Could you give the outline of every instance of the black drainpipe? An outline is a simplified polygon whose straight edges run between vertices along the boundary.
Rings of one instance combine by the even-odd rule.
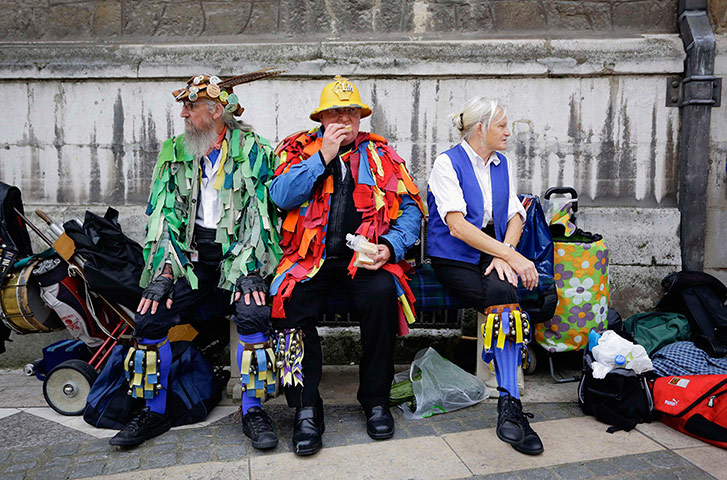
[[[678,25],[686,53],[683,78],[669,79],[667,99],[667,106],[681,106],[681,128],[679,144],[679,208],[681,215],[681,230],[680,234],[682,263],[683,270],[703,271],[706,231],[706,205],[709,159],[711,108],[720,106],[721,80],[714,76],[714,64],[716,41],[706,12],[707,0],[678,0]]]

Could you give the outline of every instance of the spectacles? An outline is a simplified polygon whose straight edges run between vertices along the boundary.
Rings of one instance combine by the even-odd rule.
[[[354,107],[341,107],[337,108],[333,108],[324,111],[337,116],[346,115],[351,117],[355,117],[360,116],[360,108]]]

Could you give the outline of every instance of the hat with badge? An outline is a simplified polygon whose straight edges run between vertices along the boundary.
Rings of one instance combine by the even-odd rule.
[[[279,75],[285,72],[282,70],[265,69],[237,76],[224,80],[215,75],[201,74],[190,78],[184,88],[173,91],[172,94],[177,102],[186,100],[195,102],[202,98],[206,98],[219,103],[224,107],[225,111],[237,116],[241,115],[245,110],[240,104],[239,98],[233,91],[233,87],[245,83],[249,83],[254,81]]]
[[[326,85],[323,89],[320,98],[319,106],[310,114],[309,119],[320,122],[320,113],[325,110],[350,107],[361,109],[361,118],[365,118],[372,114],[372,108],[362,102],[358,89],[355,85],[346,78],[336,74],[333,82]]]

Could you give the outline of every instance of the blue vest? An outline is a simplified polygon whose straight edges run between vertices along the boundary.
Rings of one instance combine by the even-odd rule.
[[[478,264],[480,259],[481,251],[452,236],[447,225],[443,221],[437,209],[435,198],[428,187],[427,201],[428,205],[428,213],[427,252],[432,256]],[[457,176],[467,205],[465,219],[479,229],[481,229],[484,215],[484,202],[482,194],[472,163],[463,146],[460,144],[445,152],[450,159]],[[506,156],[496,152],[500,161],[498,165],[490,164],[491,187],[493,194],[493,220],[497,241],[503,241],[508,219],[509,179]]]

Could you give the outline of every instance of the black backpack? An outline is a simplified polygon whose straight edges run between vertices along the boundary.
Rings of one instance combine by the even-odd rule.
[[[713,358],[720,358],[727,355],[727,307],[724,302],[727,298],[727,287],[716,278],[703,272],[683,271],[670,274],[661,281],[665,292],[663,297],[656,306],[657,310],[682,314],[689,320],[694,344]]]
[[[124,234],[118,220],[119,212],[109,206],[103,218],[87,210],[82,227],[76,221],[69,221],[64,224],[65,232],[74,242],[76,248],[75,252],[83,256],[86,261],[84,268],[84,274],[92,290],[110,300],[133,310],[138,305],[142,292],[139,281],[144,265],[142,247]]]
[[[654,416],[653,410],[654,406],[649,380],[653,372],[638,374],[631,369],[617,368],[613,369],[602,379],[594,379],[592,364],[594,360],[590,351],[584,354],[583,374],[578,388],[579,404],[584,414],[594,416],[597,420],[610,426],[607,430],[610,434],[620,430],[631,431],[638,423],[650,423]]]

